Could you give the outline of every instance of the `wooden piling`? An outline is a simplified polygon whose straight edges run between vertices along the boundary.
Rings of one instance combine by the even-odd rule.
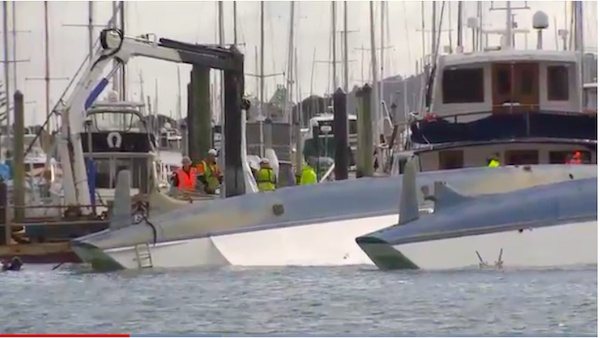
[[[12,162],[13,166],[13,196],[14,214],[15,221],[19,223],[23,222],[25,215],[25,210],[21,207],[25,205],[25,166],[24,162],[25,156],[25,152],[24,135],[25,131],[24,110],[24,99],[23,95],[20,91],[16,91],[14,95],[14,115],[15,121],[13,149],[14,159]]]
[[[358,107],[357,126],[358,137],[357,154],[358,159],[357,164],[356,177],[359,178],[365,176],[369,177],[373,176],[374,169],[373,166],[373,135],[371,107],[371,93],[372,89],[367,83],[366,85],[357,92],[357,96],[359,103]]]
[[[333,128],[335,147],[335,166],[334,171],[336,180],[343,180],[348,179],[349,156],[348,145],[348,117],[346,109],[347,95],[342,88],[338,88],[333,97],[334,103],[334,115]]]

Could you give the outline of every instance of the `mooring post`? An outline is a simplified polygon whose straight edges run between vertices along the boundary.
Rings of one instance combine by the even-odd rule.
[[[20,91],[16,91],[14,95],[14,117],[15,121],[14,136],[14,147],[13,152],[14,156],[13,165],[13,200],[15,220],[16,222],[21,224],[24,222],[25,214],[25,169],[24,160],[25,156],[24,151],[25,151],[24,136],[25,131],[24,110],[24,102],[23,95]]]
[[[348,179],[349,156],[348,149],[348,117],[346,109],[347,95],[342,88],[338,88],[333,97],[334,103],[334,119],[333,128],[335,147],[335,166],[334,171],[336,180],[343,180]]]
[[[369,177],[373,175],[373,134],[371,108],[371,94],[372,88],[366,83],[364,87],[357,92],[357,97],[359,100],[357,122],[358,141],[357,158],[358,158],[356,176],[359,178],[365,176]]]
[[[244,56],[232,45],[232,50],[234,53],[234,63],[238,68],[235,70],[228,70],[224,71],[224,99],[225,103],[224,120],[224,125],[222,129],[222,145],[221,149],[224,150],[225,162],[224,171],[224,186],[220,187],[225,190],[223,197],[231,197],[241,195],[245,193],[245,187],[241,156],[242,138],[242,121],[241,106],[243,98],[244,88],[244,73],[243,68]]]
[[[198,66],[193,66],[191,73],[191,111],[188,110],[188,154],[194,164],[198,164],[205,157],[212,146],[212,117],[210,101],[210,68]]]

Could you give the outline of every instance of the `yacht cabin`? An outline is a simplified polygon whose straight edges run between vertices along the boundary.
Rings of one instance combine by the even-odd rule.
[[[584,163],[597,163],[597,115],[584,112],[582,99],[583,95],[579,69],[580,60],[576,52],[532,50],[498,50],[466,54],[440,55],[432,84],[431,107],[428,113],[411,122],[409,147],[419,155],[421,170],[425,171],[486,166],[490,157],[497,157],[502,165],[547,164],[562,164],[575,150],[582,153]]]

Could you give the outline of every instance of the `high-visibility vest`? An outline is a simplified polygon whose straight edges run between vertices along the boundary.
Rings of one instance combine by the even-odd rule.
[[[488,167],[497,167],[501,164],[500,163],[498,160],[494,159],[493,159],[488,163]]]
[[[216,190],[219,184],[219,178],[221,175],[220,169],[216,163],[212,164],[213,165],[208,164],[206,160],[203,160],[198,166],[198,171],[199,175],[204,175],[208,189],[214,191]]]
[[[259,191],[274,191],[276,188],[276,177],[272,168],[260,168],[256,174],[256,180]]]
[[[574,159],[576,158],[572,159],[567,163],[572,164],[581,164],[581,160],[579,159]]]
[[[189,174],[184,171],[183,168],[179,168],[176,172],[178,177],[178,189],[181,190],[194,190],[196,182],[197,176],[196,169],[192,167],[190,167],[189,172]]]
[[[312,184],[316,184],[317,182],[317,176],[313,168],[307,165],[303,165],[302,171],[299,184],[302,185]]]

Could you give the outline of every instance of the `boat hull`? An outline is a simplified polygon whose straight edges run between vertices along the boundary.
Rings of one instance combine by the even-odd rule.
[[[597,221],[590,221],[558,225],[507,231],[478,235],[394,245],[390,245],[380,240],[358,242],[362,248],[378,267],[383,270],[418,269],[437,270],[461,269],[470,267],[491,268],[542,268],[593,265],[597,265]]]
[[[141,250],[140,246],[109,249],[102,251],[87,244],[74,245],[73,248],[84,261],[92,263],[95,270],[140,269],[145,267],[164,268],[176,268],[210,266],[329,266],[373,264],[369,258],[353,240],[360,235],[385,228],[397,221],[397,215],[390,215],[304,225],[281,227],[255,231],[241,230],[234,233],[193,239],[152,244]],[[144,253],[149,252],[153,264],[140,260],[140,250]]]

